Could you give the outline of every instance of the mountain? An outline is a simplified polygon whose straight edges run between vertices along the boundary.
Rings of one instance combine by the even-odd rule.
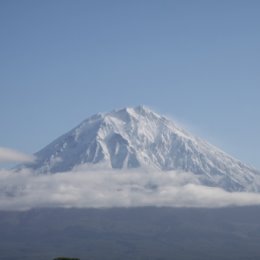
[[[194,174],[203,185],[214,186],[220,187],[230,191],[260,191],[256,181],[260,173],[228,155],[219,149],[203,140],[192,135],[177,125],[169,119],[156,113],[144,106],[139,106],[132,108],[126,108],[106,113],[99,113],[87,119],[75,128],[57,139],[43,149],[36,153],[37,161],[33,164],[25,166],[34,169],[37,173],[58,172],[68,171],[85,164],[94,165],[102,165],[109,168],[119,169],[138,168],[145,168],[154,169],[162,171],[171,171],[190,172]]]

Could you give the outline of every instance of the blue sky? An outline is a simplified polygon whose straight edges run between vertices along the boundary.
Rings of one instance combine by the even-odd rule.
[[[181,122],[191,131],[208,140],[239,159],[260,169],[259,153],[260,141],[259,99],[260,95],[260,1],[219,0],[161,1],[146,0],[120,1],[78,1],[15,1],[1,0],[0,5],[0,120],[1,124],[0,139],[0,146],[8,147],[29,153],[36,152],[54,139],[72,128],[92,114],[117,108],[144,104]]]

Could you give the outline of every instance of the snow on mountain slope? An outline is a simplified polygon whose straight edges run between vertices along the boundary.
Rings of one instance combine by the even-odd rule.
[[[259,189],[255,179],[260,175],[259,172],[247,166],[213,146],[203,140],[193,136],[170,120],[163,116],[158,115],[146,107],[142,106],[133,108],[126,108],[102,114],[97,114],[87,119],[74,129],[57,139],[40,151],[36,153],[37,161],[31,165],[27,165],[35,170],[39,173],[68,171],[83,164],[101,164],[109,168],[119,169],[130,168],[150,168],[165,171],[176,170],[180,171],[191,172],[196,175],[201,183],[208,186],[217,186],[229,191],[258,191]]]

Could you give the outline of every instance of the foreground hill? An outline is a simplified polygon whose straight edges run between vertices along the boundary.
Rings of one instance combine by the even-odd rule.
[[[24,212],[0,212],[0,260],[49,260],[61,255],[81,258],[81,260],[131,260],[135,259],[144,260],[209,260],[251,260],[260,259],[260,207],[247,207],[212,209],[166,208],[153,208],[134,208],[128,209],[124,208],[110,209],[36,209]]]

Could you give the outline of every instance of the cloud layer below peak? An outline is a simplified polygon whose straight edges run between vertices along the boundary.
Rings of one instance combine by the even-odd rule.
[[[260,194],[256,193],[236,192],[231,193],[218,188],[202,186],[197,181],[192,174],[181,172],[166,172],[121,171],[96,169],[88,170],[82,170],[61,173],[42,175],[36,175],[32,172],[25,170],[19,172],[15,172],[7,170],[0,170],[0,210],[24,210],[37,207],[67,207],[90,208],[113,207],[140,207],[144,206],[169,207],[218,207],[233,206],[260,205]]]

